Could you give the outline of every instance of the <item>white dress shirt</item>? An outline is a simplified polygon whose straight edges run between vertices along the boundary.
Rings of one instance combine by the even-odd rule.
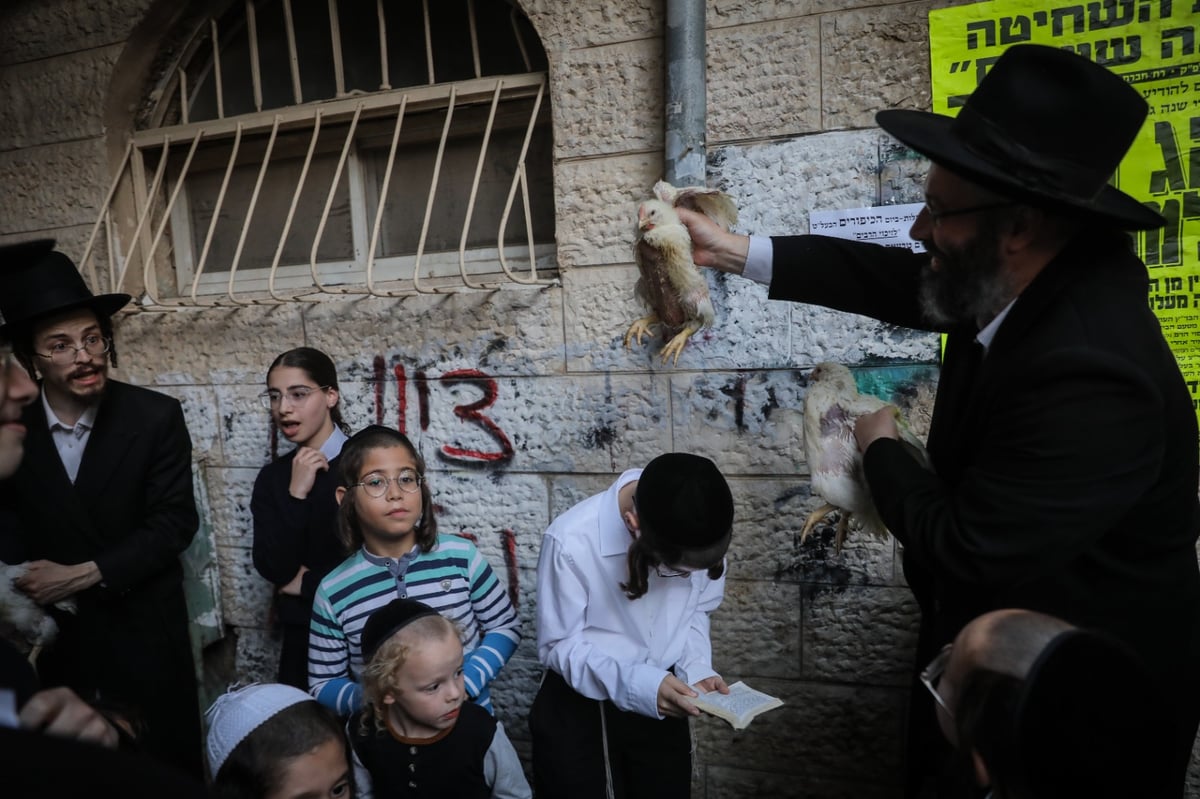
[[[544,534],[538,565],[537,645],[540,662],[560,674],[576,692],[594,700],[610,699],[618,708],[661,719],[657,706],[658,687],[672,667],[678,678],[690,686],[717,673],[712,669],[709,615],[723,599],[724,576],[714,581],[703,570],[686,577],[662,577],[651,570],[648,593],[631,601],[619,586],[628,579],[627,554],[632,538],[621,517],[617,498],[621,488],[640,477],[641,469],[625,471],[607,491],[584,500],[556,518]]]
[[[329,462],[339,455],[343,446],[349,437],[335,424],[331,433],[320,447],[319,450]]]
[[[72,483],[76,480],[83,453],[89,439],[98,411],[98,403],[90,404],[73,426],[67,426],[59,420],[49,404],[43,388],[41,397],[51,435],[63,465]]]

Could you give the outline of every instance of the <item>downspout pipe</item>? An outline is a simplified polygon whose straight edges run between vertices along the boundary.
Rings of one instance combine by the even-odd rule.
[[[665,79],[665,124],[664,157],[665,179],[674,186],[706,186],[706,59],[705,0],[666,0],[667,14],[665,45],[666,74]]]

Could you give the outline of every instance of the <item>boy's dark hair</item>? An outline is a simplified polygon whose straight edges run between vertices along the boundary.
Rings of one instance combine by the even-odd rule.
[[[650,569],[658,566],[683,567],[706,570],[710,579],[718,579],[724,572],[724,557],[731,539],[734,508],[731,491],[715,464],[708,458],[687,453],[669,453],[656,457],[646,466],[638,480],[634,501],[640,530],[627,553],[628,581],[620,586],[631,600],[647,593]]]
[[[339,485],[348,489],[339,506],[338,516],[339,536],[348,553],[353,553],[363,545],[363,538],[355,507],[355,497],[350,496],[352,486],[360,481],[360,473],[368,451],[380,448],[402,447],[408,450],[416,465],[418,474],[421,478],[420,493],[422,500],[422,513],[415,526],[416,540],[422,552],[432,551],[437,542],[437,523],[433,508],[432,495],[426,477],[426,464],[420,453],[407,436],[393,429],[379,425],[371,425],[351,436],[343,446],[340,457]]]
[[[292,705],[280,711],[259,726],[233,749],[214,778],[211,793],[212,799],[261,799],[277,789],[288,760],[307,753],[331,739],[346,745],[343,724],[334,712],[314,701],[304,701]]]
[[[298,368],[305,372],[318,386],[327,387],[340,391],[335,365],[330,357],[322,351],[309,347],[299,347],[285,352],[276,357],[269,367],[267,373],[269,377],[271,371],[278,367]],[[347,435],[351,435],[351,427],[344,421],[341,411],[340,400],[330,411],[331,420]]]

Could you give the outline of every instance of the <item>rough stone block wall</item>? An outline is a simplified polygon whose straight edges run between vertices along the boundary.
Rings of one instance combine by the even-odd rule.
[[[849,315],[766,300],[766,288],[735,278],[709,274],[717,316],[716,326],[693,339],[675,367],[658,362],[659,340],[626,352],[621,336],[642,310],[632,296],[631,236],[637,204],[662,174],[665,3],[655,0],[519,0],[549,55],[559,286],[538,289],[135,314],[120,321],[121,378],[180,398],[207,482],[207,516],[216,536],[223,620],[233,668],[215,668],[215,679],[270,679],[279,649],[266,617],[270,588],[252,569],[249,497],[254,477],[273,452],[268,418],[256,399],[274,355],[303,344],[329,352],[339,369],[345,417],[354,428],[377,420],[409,431],[427,459],[442,530],[472,536],[495,568],[511,580],[526,638],[495,686],[496,704],[519,751],[529,756],[526,716],[540,677],[534,644],[535,570],[542,531],[554,516],[662,451],[689,450],[713,457],[730,479],[737,504],[726,600],[712,620],[716,667],[731,681],[741,678],[787,702],[740,733],[710,716],[696,721],[695,797],[897,797],[909,677],[918,610],[902,578],[896,543],[852,536],[839,554],[827,524],[801,547],[796,537],[807,513],[821,503],[810,494],[800,425],[809,368],[824,359],[845,362],[925,427],[936,380],[937,339]],[[768,233],[806,232],[809,211],[920,200],[921,164],[893,158],[895,147],[874,127],[873,112],[886,107],[929,107],[927,13],[948,2],[867,0],[708,0],[708,181],[738,198],[741,230]],[[112,178],[109,99],[145,77],[120,75],[134,31],[168,0],[47,0],[8,4],[0,18],[0,242],[52,235],[71,256],[81,255]],[[454,412],[494,393],[481,422]]]

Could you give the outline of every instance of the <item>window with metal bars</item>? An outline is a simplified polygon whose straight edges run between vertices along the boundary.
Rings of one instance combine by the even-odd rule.
[[[545,55],[528,20],[506,0],[326,0],[242,0],[203,22],[156,93],[161,99],[140,120],[84,257],[85,263],[104,230],[113,285],[141,296],[142,307],[278,303],[332,294],[397,295],[552,282],[555,276],[551,135]]]

